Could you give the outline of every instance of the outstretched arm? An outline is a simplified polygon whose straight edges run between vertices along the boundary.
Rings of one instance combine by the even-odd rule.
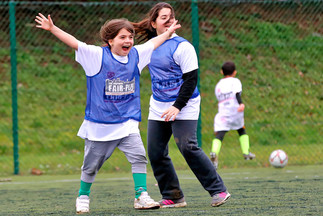
[[[36,25],[37,28],[40,28],[49,31],[54,35],[60,40],[70,47],[76,50],[78,49],[78,40],[73,36],[65,32],[56,26],[54,24],[49,14],[47,19],[43,14],[39,13],[39,16],[36,16],[36,17],[35,21],[40,25]]]
[[[177,24],[178,20],[175,20],[173,24],[162,34],[161,34],[158,36],[149,40],[154,43],[154,49],[158,48],[161,44],[163,44],[166,40],[170,38],[171,36],[175,31],[176,30],[180,28],[182,26],[179,24]]]

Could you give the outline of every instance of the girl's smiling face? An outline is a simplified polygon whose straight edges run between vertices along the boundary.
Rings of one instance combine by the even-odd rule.
[[[172,12],[170,8],[164,8],[159,11],[158,16],[156,19],[156,21],[152,21],[151,23],[152,27],[156,29],[157,35],[159,35],[165,32],[172,24],[175,20],[175,18],[172,14]]]
[[[114,39],[109,39],[109,43],[111,50],[112,53],[121,56],[127,56],[134,43],[134,35],[130,32],[124,28],[122,28]]]

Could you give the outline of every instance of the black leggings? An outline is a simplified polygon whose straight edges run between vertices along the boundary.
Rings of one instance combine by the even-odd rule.
[[[229,131],[219,131],[215,132],[215,138],[219,139],[219,140],[223,141],[225,134]],[[241,136],[245,134],[246,134],[245,127],[243,127],[237,130],[237,131],[239,135],[240,136]]]
[[[196,134],[197,126],[197,120],[178,120],[166,122],[162,121],[148,120],[148,154],[154,174],[158,184],[163,199],[178,199],[183,197],[184,195],[180,187],[179,181],[176,172],[169,154],[169,150],[168,143],[172,135],[173,135],[178,148],[185,159],[188,165],[202,185],[206,191],[208,191],[211,196],[227,190],[221,178],[214,168],[210,160],[203,150],[198,146]]]

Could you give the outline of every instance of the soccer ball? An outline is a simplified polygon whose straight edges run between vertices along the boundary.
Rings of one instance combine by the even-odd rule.
[[[274,167],[277,168],[282,168],[286,166],[288,161],[288,157],[286,153],[282,150],[278,149],[278,150],[273,151],[270,156],[269,159],[270,164]]]

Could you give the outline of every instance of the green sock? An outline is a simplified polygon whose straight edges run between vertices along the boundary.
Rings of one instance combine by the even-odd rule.
[[[134,184],[135,186],[134,185],[135,193],[135,198],[138,198],[141,194],[142,192],[147,191],[146,180],[146,178],[147,174],[145,173],[133,173]]]
[[[221,140],[220,140],[216,138],[214,139],[213,139],[212,143],[212,147],[211,151],[215,153],[216,153],[217,157],[218,156],[221,148],[221,144],[222,144]]]
[[[90,192],[90,189],[92,185],[92,183],[88,183],[84,182],[81,180],[79,192],[79,195],[77,196],[85,195],[89,196]]]
[[[239,138],[240,143],[241,147],[242,153],[248,155],[249,153],[249,136],[246,134],[242,135]]]

